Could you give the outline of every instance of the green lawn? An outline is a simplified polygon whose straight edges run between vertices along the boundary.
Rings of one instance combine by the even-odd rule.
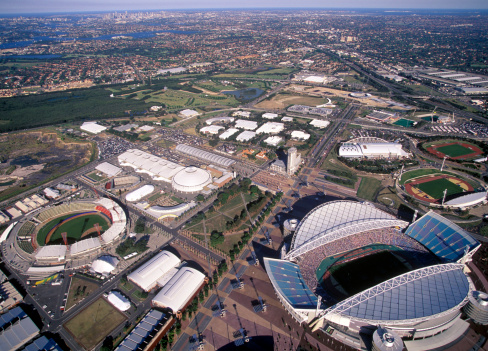
[[[81,344],[85,350],[91,350],[107,336],[111,332],[118,326],[126,320],[126,316],[120,312],[103,298],[100,298],[66,323],[63,326],[73,335],[77,342]]]
[[[357,196],[364,199],[371,201],[374,201],[377,191],[381,185],[381,181],[375,178],[363,177],[362,176],[361,181],[357,192]]]
[[[418,170],[409,171],[405,173],[401,176],[400,183],[402,185],[407,181],[410,179],[416,178],[422,176],[432,174],[451,174],[447,172],[441,172],[437,169],[416,169]]]
[[[66,232],[68,238],[75,240],[79,240],[84,232],[94,227],[97,222],[100,226],[102,232],[108,229],[109,225],[104,217],[98,214],[88,214],[83,216],[75,218],[64,223],[56,229],[51,237],[49,242],[55,242],[62,243],[62,238],[61,233]],[[70,214],[58,217],[50,221],[40,229],[37,235],[37,243],[42,246],[46,244],[46,239],[49,232],[52,229],[58,224],[66,219],[77,214]]]
[[[428,182],[417,184],[415,186],[435,199],[442,199],[444,190],[447,189],[447,196],[463,192],[463,189],[457,185],[444,178],[441,178]]]
[[[436,148],[436,150],[450,157],[455,157],[467,155],[473,153],[473,150],[458,144],[451,144],[453,145],[448,145]]]

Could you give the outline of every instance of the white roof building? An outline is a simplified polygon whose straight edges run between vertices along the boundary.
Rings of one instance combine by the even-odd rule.
[[[152,193],[155,189],[153,185],[145,185],[129,193],[125,197],[127,201],[132,202],[138,201],[144,197]]]
[[[243,120],[239,119],[240,120],[237,120],[235,124],[235,128],[250,130],[254,130],[258,127],[258,123],[254,121]]]
[[[210,126],[206,126],[200,129],[200,132],[206,134],[212,134],[214,135],[219,133],[219,131],[225,129],[224,127],[220,126],[208,125]]]
[[[105,255],[101,256],[92,263],[91,268],[92,271],[106,276],[110,274],[116,267],[119,262],[119,261],[116,257],[109,255]]]
[[[48,198],[52,198],[54,199],[59,197],[60,195],[59,191],[56,190],[48,187],[49,188],[45,188],[43,191],[46,197],[47,196]]]
[[[286,116],[282,118],[281,121],[284,122],[293,122],[293,118],[291,117]]]
[[[178,144],[175,149],[177,151],[195,158],[206,161],[210,163],[218,164],[219,166],[228,167],[236,162],[232,159],[222,156],[191,146],[184,144]]]
[[[107,129],[106,127],[100,125],[95,122],[84,122],[82,126],[80,126],[80,129],[91,133],[94,134],[98,134]]]
[[[237,142],[238,141],[243,142],[248,141],[252,139],[256,136],[256,132],[250,131],[245,131],[241,133],[236,137]]]
[[[278,136],[271,136],[264,140],[265,143],[272,146],[276,146],[283,141],[283,138]]]
[[[129,274],[127,278],[132,282],[140,287],[145,291],[149,291],[157,285],[157,281],[160,279],[173,268],[174,268],[180,264],[180,259],[170,252],[164,250]]]
[[[222,133],[219,137],[219,139],[224,140],[228,139],[229,137],[233,135],[239,131],[239,129],[233,128],[229,128],[229,129]]]
[[[278,114],[272,113],[264,113],[262,116],[262,118],[269,119],[273,119],[278,117]]]
[[[117,175],[122,171],[120,168],[113,165],[107,162],[102,162],[104,163],[99,164],[95,169],[105,174],[109,177],[113,177]]]
[[[329,121],[314,119],[310,122],[310,126],[311,125],[318,128],[323,129],[321,128],[326,128],[330,123]]]
[[[264,124],[261,127],[255,131],[258,134],[264,133],[269,134],[275,134],[279,133],[284,130],[284,124],[279,122],[268,122]]]
[[[107,295],[107,300],[115,307],[121,311],[126,311],[130,308],[131,304],[128,298],[121,294],[120,292],[116,291],[112,291]]]
[[[238,117],[249,118],[251,116],[251,112],[249,111],[236,111],[231,115]]]
[[[174,312],[180,311],[200,288],[204,282],[205,277],[204,274],[190,267],[183,267],[165,285],[162,289],[152,300],[152,305],[162,308],[169,308]]]
[[[359,143],[347,142],[343,143],[339,149],[339,156],[349,158],[387,158],[410,157],[410,154],[406,152],[402,149],[402,145],[398,143]]]
[[[214,117],[216,118],[211,118],[206,120],[206,124],[209,125],[211,125],[216,122],[229,123],[234,122],[235,118],[233,117]]]
[[[462,195],[451,200],[445,202],[444,205],[449,207],[462,208],[466,208],[477,205],[481,203],[486,203],[487,201],[487,192],[483,191],[484,192],[471,193],[466,195]]]
[[[167,182],[171,182],[172,177],[185,167],[178,164],[153,155],[143,151],[135,149],[131,149],[118,156],[119,165],[133,167],[136,171],[136,172],[149,174],[153,179]]]
[[[155,127],[153,126],[148,125],[144,125],[140,127],[137,130],[139,131],[148,132],[155,129]]]
[[[293,139],[308,140],[310,138],[310,134],[306,133],[302,131],[292,131],[291,136]]]
[[[178,114],[184,118],[188,118],[195,117],[200,115],[197,111],[189,109],[187,109],[180,111]]]
[[[192,166],[191,167],[187,167],[179,172],[173,177],[172,181],[172,185],[173,189],[178,191],[191,193],[195,192],[199,192],[203,190],[203,188],[212,182],[212,177],[209,171],[196,167]]]

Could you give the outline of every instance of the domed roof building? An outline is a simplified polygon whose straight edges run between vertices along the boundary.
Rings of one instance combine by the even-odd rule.
[[[173,189],[177,191],[190,193],[202,191],[204,187],[211,183],[212,183],[212,177],[209,171],[194,166],[190,166],[185,168],[177,173],[172,180],[172,185]]]

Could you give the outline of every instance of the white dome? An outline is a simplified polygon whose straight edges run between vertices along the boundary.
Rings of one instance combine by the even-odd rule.
[[[95,272],[101,274],[106,275],[110,273],[114,270],[117,265],[119,261],[116,257],[108,255],[103,255],[105,256],[101,256],[92,263],[92,265],[91,269]]]
[[[173,189],[178,191],[185,192],[197,192],[202,191],[204,187],[212,182],[212,178],[210,172],[193,166],[187,167],[179,172],[173,177],[172,181],[172,185]]]

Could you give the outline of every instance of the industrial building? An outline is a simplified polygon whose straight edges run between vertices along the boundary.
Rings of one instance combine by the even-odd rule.
[[[154,192],[155,189],[153,185],[145,185],[135,190],[128,193],[125,197],[126,201],[131,202],[139,201],[140,200],[153,192]]]
[[[256,132],[258,134],[266,133],[267,134],[277,134],[283,131],[284,129],[284,124],[279,122],[267,122],[257,129]]]
[[[84,122],[80,127],[81,130],[94,134],[98,134],[106,130],[107,128],[98,124],[95,122]]]

